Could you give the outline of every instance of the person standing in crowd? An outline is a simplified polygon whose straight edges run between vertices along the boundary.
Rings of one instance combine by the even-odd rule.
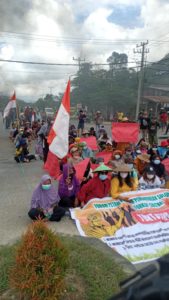
[[[62,207],[66,207],[68,208],[77,206],[77,194],[79,190],[80,186],[80,184],[77,178],[76,177],[76,172],[72,164],[68,163],[63,165],[63,174],[59,180],[59,183],[58,192],[61,199],[59,203],[60,206]]]
[[[81,109],[79,112],[78,119],[79,120],[78,123],[78,136],[80,136],[80,129],[81,131],[81,136],[82,134],[84,129],[86,117],[86,113]]]
[[[167,127],[168,116],[167,113],[164,108],[161,108],[160,115],[160,124],[163,132],[166,131]]]
[[[43,219],[45,218],[49,220],[50,221],[60,221],[61,219],[65,214],[65,209],[61,207],[58,206],[60,199],[57,189],[52,185],[51,178],[49,175],[45,174],[46,175],[43,175],[40,182],[33,192],[31,203],[31,208],[29,212],[28,213],[29,217],[33,220]]]
[[[43,124],[38,133],[37,134],[42,140],[43,153],[43,157],[44,163],[46,162],[49,149],[48,141],[47,140],[48,136],[51,126],[52,125],[51,120],[47,120],[47,122]]]
[[[149,120],[147,112],[143,112],[145,113],[140,113],[139,118],[140,128],[142,136],[142,138],[146,141],[148,137],[148,132]]]
[[[82,186],[78,194],[78,199],[81,204],[81,208],[82,207],[90,200],[94,198],[103,198],[107,196],[108,196],[110,188],[110,180],[108,177],[108,172],[110,172],[113,170],[102,163],[99,167],[94,170],[93,173],[96,174],[96,175],[85,184]]]
[[[155,171],[153,167],[151,166],[147,166],[144,171],[143,175],[139,180],[139,189],[153,189],[162,187],[162,183],[159,177],[157,176]]]
[[[116,169],[117,176],[114,176],[112,180],[111,181],[111,185],[110,194],[113,199],[115,199],[119,198],[120,199],[124,199],[119,195],[122,193],[136,190],[138,185],[138,178],[132,178],[131,175],[131,169],[128,165],[125,164],[118,166]]]
[[[148,126],[148,131],[149,143],[152,147],[153,144],[158,144],[157,135],[157,131],[160,126],[158,122],[157,121],[156,117],[153,116],[150,120]]]
[[[96,136],[98,137],[99,136],[99,132],[102,124],[103,124],[103,117],[100,111],[97,111],[94,118],[96,126]]]

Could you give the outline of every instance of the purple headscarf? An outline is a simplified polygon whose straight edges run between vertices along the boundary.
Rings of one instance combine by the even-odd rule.
[[[49,175],[45,174],[46,175],[43,175],[40,182],[35,189],[32,196],[31,204],[31,208],[41,208],[45,210],[47,210],[52,207],[52,205],[56,204],[59,202],[60,198],[57,191],[54,186],[51,185],[51,188],[48,190],[43,190],[42,188],[42,184],[47,180],[51,180],[51,178]]]
[[[80,184],[75,174],[76,172],[72,164],[68,163],[63,165],[63,174],[59,181],[59,187],[58,189],[59,195],[61,198],[66,197],[76,196],[79,190]],[[70,169],[72,171],[74,175],[73,175],[71,183],[71,187],[69,190],[68,184],[67,186],[66,179],[68,178]]]

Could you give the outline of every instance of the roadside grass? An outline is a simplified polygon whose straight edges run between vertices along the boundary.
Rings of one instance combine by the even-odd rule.
[[[102,300],[107,299],[114,294],[119,291],[119,282],[127,277],[123,270],[114,260],[114,259],[84,242],[73,237],[67,236],[60,236],[61,241],[69,251],[69,268],[68,268],[65,280],[65,291],[61,299],[66,300],[79,300],[77,299],[86,300]],[[9,283],[9,277],[10,269],[13,263],[16,249],[16,244],[11,246],[4,246],[0,247],[0,295],[2,295],[5,291],[10,290]],[[8,299],[13,299],[9,297]]]
[[[157,259],[169,253],[169,247],[167,246],[165,246],[161,248],[156,250],[156,251],[150,254],[146,253],[147,254],[143,254],[139,256],[126,256],[126,259],[130,260],[128,261],[136,262],[140,261],[140,262],[145,260],[152,259]]]

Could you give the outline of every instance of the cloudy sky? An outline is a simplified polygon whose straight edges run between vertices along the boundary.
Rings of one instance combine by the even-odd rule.
[[[136,62],[140,60],[140,54],[134,54],[133,51],[137,44],[149,40],[148,49],[147,62],[152,62],[160,59],[169,52],[169,0],[99,0],[95,1],[91,0],[42,0],[1,0],[0,5],[0,59],[19,61],[52,63],[65,64],[71,64],[78,63],[72,59],[79,57],[93,63],[106,63],[106,59],[110,56],[113,51],[125,52],[128,56],[132,66],[136,65]],[[68,66],[24,64],[0,61],[0,94],[10,94],[15,88],[18,98],[28,101],[34,101],[48,93],[58,94],[63,91],[69,76],[74,74],[78,71],[78,66]]]

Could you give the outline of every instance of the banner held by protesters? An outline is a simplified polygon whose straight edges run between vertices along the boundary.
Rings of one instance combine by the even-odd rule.
[[[111,198],[95,199],[90,200],[82,209],[78,208],[71,210],[71,215],[75,222],[80,234],[84,236],[99,238],[109,246],[134,263],[138,263],[158,258],[165,253],[169,253],[169,190],[163,189],[154,189],[156,190],[136,191],[122,194],[129,200],[125,201],[115,200]]]

